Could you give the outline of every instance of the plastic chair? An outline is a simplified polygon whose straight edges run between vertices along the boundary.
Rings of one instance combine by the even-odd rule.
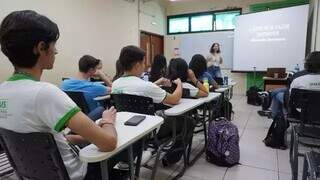
[[[82,111],[83,113],[88,114],[90,111],[87,103],[84,96],[83,92],[77,91],[64,91],[79,107]]]
[[[14,171],[14,170],[11,165],[7,157],[7,156],[1,146],[0,147],[0,178],[13,173]]]
[[[303,172],[302,179],[303,180],[307,180],[307,178],[310,180],[318,180],[316,179],[320,177],[320,167],[319,169],[320,163],[320,153],[319,153],[312,151],[307,153],[306,154],[304,160]]]
[[[316,91],[299,89],[292,89],[290,94],[289,105],[292,108],[297,108],[301,109],[300,118],[300,124],[293,126],[291,135],[290,154],[290,162],[292,170],[292,180],[296,180],[298,175],[298,156],[304,156],[304,154],[299,152],[298,149],[299,144],[310,147],[315,147],[319,148],[320,145],[315,142],[315,143],[306,142],[305,139],[300,138],[310,138],[320,140],[320,127],[319,129],[320,121],[320,113],[319,109],[320,105],[320,91]]]
[[[0,129],[0,141],[1,145],[6,153],[11,164],[15,170],[18,177],[22,180],[26,179],[39,180],[70,180],[69,176],[61,158],[60,154],[55,141],[51,133],[42,133],[38,132],[30,133],[19,133],[1,128]]]

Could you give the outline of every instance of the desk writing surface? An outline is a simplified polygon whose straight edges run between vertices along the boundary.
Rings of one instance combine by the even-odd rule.
[[[154,116],[146,115],[146,119],[136,126],[125,126],[123,123],[135,115],[141,115],[141,114],[126,112],[118,112],[117,114],[115,127],[116,127],[118,138],[117,148],[111,152],[103,152],[99,151],[97,147],[93,144],[90,145],[80,150],[80,154],[79,155],[81,160],[85,162],[99,162],[109,158],[133,143],[137,141],[157,128],[160,127],[163,122],[163,118],[158,116]]]
[[[268,80],[281,81],[285,81],[288,79],[286,78],[276,78],[268,77],[264,76],[263,79],[264,80]]]
[[[207,97],[199,98],[202,100],[206,103],[207,103],[215,99],[216,99],[221,96],[221,93],[214,92],[210,92],[208,96]]]
[[[181,100],[180,98],[179,104],[175,105],[172,107],[164,111],[165,115],[170,116],[176,116],[181,115],[199,106],[204,103],[204,100],[201,100],[201,98],[197,99],[192,99],[182,98]]]

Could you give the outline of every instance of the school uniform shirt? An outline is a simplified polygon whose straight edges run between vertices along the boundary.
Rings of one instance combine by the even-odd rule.
[[[182,87],[185,89],[189,89],[190,91],[190,97],[196,97],[199,91],[199,89],[188,83],[184,82],[183,84],[182,82]]]
[[[222,58],[221,54],[215,54],[217,55],[210,54],[208,55],[206,61],[207,59],[207,67],[214,66],[220,66],[222,62]]]
[[[134,76],[123,76],[113,82],[112,87],[112,94],[127,94],[140,96],[152,98],[154,103],[162,103],[164,99],[165,99],[167,94],[165,90],[161,89],[160,87],[153,83],[148,81],[145,81],[138,77]]]
[[[290,87],[290,92],[292,88],[302,89],[315,90],[320,90],[320,74],[308,74],[299,77],[293,80]]]
[[[87,164],[80,161],[79,157],[73,152],[66,139],[61,132],[66,126],[68,122],[74,115],[80,111],[76,104],[63,92],[57,87],[49,83],[36,81],[30,76],[22,74],[15,74],[6,81],[0,84],[0,127],[20,133],[41,132],[47,132],[53,134],[55,140],[63,161],[71,180],[82,180],[85,176],[87,169]]]
[[[71,77],[71,79],[67,79],[63,81],[62,80],[61,89],[64,91],[78,91],[83,92],[84,96],[90,110],[91,111],[98,107],[100,105],[99,102],[94,100],[97,96],[103,96],[107,94],[108,92],[108,88],[105,86],[97,82],[91,82],[87,80],[72,79]]]

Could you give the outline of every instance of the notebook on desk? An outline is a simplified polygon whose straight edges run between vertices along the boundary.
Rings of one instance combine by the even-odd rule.
[[[286,68],[267,68],[267,72],[266,76],[268,77],[275,78],[286,78]]]

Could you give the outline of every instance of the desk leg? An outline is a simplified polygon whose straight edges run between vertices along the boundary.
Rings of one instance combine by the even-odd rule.
[[[129,163],[130,176],[130,180],[134,180],[134,167],[133,152],[132,145],[130,145],[128,149]]]
[[[106,160],[102,161],[101,161],[100,165],[101,169],[101,174],[102,180],[109,180],[108,167],[108,161]]]
[[[145,142],[144,137],[142,141],[141,139],[141,149],[138,154],[137,159],[135,171],[135,178],[138,179],[139,179],[140,170],[141,164],[142,155],[144,148],[144,140]]]

